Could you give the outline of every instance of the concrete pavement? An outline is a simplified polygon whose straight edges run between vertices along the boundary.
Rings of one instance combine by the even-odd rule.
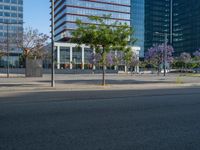
[[[48,91],[56,90],[59,91],[71,91],[94,90],[117,90],[138,89],[142,89],[140,90],[147,89],[178,88],[189,87],[200,87],[200,82],[199,77],[195,77],[181,76],[178,74],[170,74],[165,77],[161,76],[153,75],[136,75],[130,76],[132,75],[116,74],[106,74],[107,86],[103,87],[101,85],[101,78],[102,78],[101,74],[70,74],[72,75],[66,74],[57,74],[56,77],[56,87],[51,89],[50,84],[50,75],[46,75],[42,78],[25,78],[21,77],[17,78],[0,78],[0,92],[21,91]]]

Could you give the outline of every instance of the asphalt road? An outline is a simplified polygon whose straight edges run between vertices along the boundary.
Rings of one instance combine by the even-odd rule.
[[[22,93],[8,97],[0,96],[0,150],[200,150],[200,88],[193,89],[154,90],[138,91],[113,91],[79,92],[52,92],[30,93]]]

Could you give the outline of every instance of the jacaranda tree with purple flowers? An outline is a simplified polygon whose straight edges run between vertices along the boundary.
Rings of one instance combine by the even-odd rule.
[[[99,53],[95,53],[93,52],[88,56],[89,62],[90,64],[95,65],[102,65],[102,57]],[[106,66],[111,66],[115,64],[114,62],[115,56],[111,51],[110,54],[109,52],[106,56]]]
[[[111,52],[107,54],[106,59],[106,66],[110,66],[114,65],[114,62],[115,54]]]
[[[193,54],[196,60],[200,61],[200,49],[195,52]]]
[[[92,52],[88,57],[89,61],[90,64],[95,65],[100,64],[101,59],[102,59],[100,54]]]
[[[173,61],[173,54],[174,50],[172,46],[170,45],[160,44],[162,45],[154,45],[150,48],[148,50],[145,54],[145,58],[148,63],[152,65],[156,68],[157,68],[158,74],[159,74],[161,70],[161,66],[166,60],[166,63],[171,64]]]
[[[182,64],[182,70],[183,68],[186,69],[188,64],[189,63],[191,62],[191,58],[192,58],[190,54],[191,53],[184,52],[180,54],[179,61],[182,62],[183,66]]]
[[[200,66],[200,49],[198,50],[197,51],[193,53],[194,57],[194,59],[196,66],[195,67],[199,68]]]

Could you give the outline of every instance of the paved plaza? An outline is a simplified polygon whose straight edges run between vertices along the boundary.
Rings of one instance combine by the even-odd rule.
[[[51,77],[50,74],[46,74],[41,78],[26,78],[22,75],[11,75],[11,78],[6,78],[0,77],[0,91],[20,91],[27,90],[25,91],[36,90],[59,90],[74,91],[85,90],[112,90],[117,89],[121,90],[126,89],[153,89],[166,88],[189,87],[196,87],[200,86],[200,77],[189,76],[186,74],[169,74],[165,77],[162,75],[158,76],[155,74],[132,74],[134,75],[126,74],[106,74],[106,81],[107,85],[104,87],[101,86],[102,74],[55,74],[56,85],[55,89],[50,87],[50,81]]]

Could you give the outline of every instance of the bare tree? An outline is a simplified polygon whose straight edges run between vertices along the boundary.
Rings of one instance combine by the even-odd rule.
[[[23,50],[25,57],[36,59],[44,58],[43,57],[45,54],[46,56],[46,51],[44,50],[44,46],[46,45],[49,38],[46,34],[40,33],[39,32],[37,29],[34,29],[30,27],[29,28],[25,28],[22,34],[22,38],[18,38],[16,42],[19,48],[21,48]]]

